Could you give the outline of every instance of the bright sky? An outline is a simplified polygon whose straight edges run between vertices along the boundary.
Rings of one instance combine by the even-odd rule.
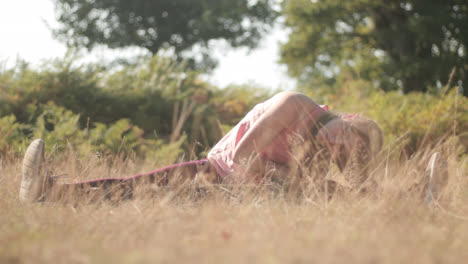
[[[62,57],[66,51],[66,47],[52,38],[51,33],[46,24],[52,27],[57,27],[54,14],[54,6],[52,0],[2,0],[0,4],[0,35],[2,39],[0,43],[0,61],[7,60],[7,65],[13,63],[18,56],[35,65],[43,59],[48,59],[56,57]],[[287,39],[286,31],[279,29],[274,29],[262,42],[259,48],[250,52],[244,49],[223,51],[219,49],[215,52],[220,62],[219,66],[209,78],[211,82],[222,87],[231,84],[255,83],[268,88],[279,88],[287,90],[294,88],[294,81],[287,77],[285,66],[277,64],[278,58],[279,42]],[[100,48],[87,55],[92,62],[120,55],[114,51],[110,51],[104,48]]]

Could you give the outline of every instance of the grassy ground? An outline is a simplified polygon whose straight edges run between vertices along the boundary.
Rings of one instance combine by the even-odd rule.
[[[277,192],[263,186],[242,188],[230,192],[217,186],[207,186],[207,196],[194,195],[192,186],[169,187],[152,199],[140,198],[115,204],[107,202],[76,206],[61,203],[21,204],[18,198],[22,162],[18,159],[0,161],[0,263],[249,263],[462,263],[468,259],[468,219],[462,219],[463,215],[468,216],[468,159],[449,155],[450,174],[449,183],[440,202],[441,206],[427,207],[419,194],[406,191],[422,174],[422,164],[427,158],[425,152],[409,161],[393,162],[383,159],[373,174],[377,187],[365,194],[357,194],[341,190],[330,201],[311,187],[298,195],[285,192]],[[72,180],[113,175],[124,176],[151,169],[148,165],[140,167],[138,162],[116,162],[112,169],[93,157],[83,161],[69,156],[55,160],[55,170],[68,172]]]

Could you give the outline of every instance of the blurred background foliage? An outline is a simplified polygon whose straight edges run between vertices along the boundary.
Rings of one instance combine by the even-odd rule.
[[[290,33],[281,50],[281,62],[287,65],[290,74],[298,80],[297,90],[338,112],[357,112],[376,120],[383,129],[387,143],[397,142],[404,145],[408,156],[420,147],[451,138],[466,154],[468,143],[468,102],[466,89],[468,64],[467,54],[468,4],[464,1],[413,0],[409,1],[365,0],[336,1],[285,0],[231,1],[81,1],[56,0],[56,14],[61,27],[53,30],[56,36],[74,47],[64,58],[46,61],[38,67],[32,67],[20,59],[14,67],[2,68],[0,72],[0,157],[22,154],[32,138],[41,137],[47,141],[50,153],[60,154],[64,150],[73,150],[79,155],[121,155],[173,162],[179,159],[200,158],[256,104],[270,97],[277,91],[249,84],[217,87],[205,81],[203,76],[213,68],[204,64],[209,57],[210,41],[224,39],[234,47],[255,47],[278,16],[282,17]],[[90,48],[102,44],[112,47],[138,46],[148,49],[153,56],[143,56],[118,64],[83,63],[71,55],[77,48]],[[158,52],[172,49],[172,53]]]
[[[55,0],[57,18],[61,26],[55,29],[54,33],[57,38],[73,46],[91,48],[101,44],[114,48],[137,46],[147,49],[150,53],[155,54],[162,49],[171,49],[179,60],[183,58],[191,65],[199,69],[209,70],[215,66],[216,62],[210,53],[211,41],[216,40],[224,40],[233,47],[256,47],[262,36],[268,29],[278,15],[273,6],[276,0],[258,0],[254,1],[244,0],[136,0],[129,1],[123,0],[109,1],[105,0]]]
[[[351,0],[347,1],[333,0],[318,1],[314,0],[283,0],[282,5],[284,18],[291,33],[287,42],[282,46],[281,57],[283,63],[287,64],[290,74],[303,82],[317,86],[335,84],[340,74],[348,68],[352,68],[361,78],[372,82],[375,87],[385,90],[400,90],[406,93],[417,91],[427,92],[432,87],[440,88],[450,80],[456,85],[468,84],[468,34],[468,2],[463,0],[442,1],[438,0]],[[468,89],[464,89],[464,94],[468,97]]]
[[[409,0],[405,1],[393,0],[352,0],[348,1],[330,0],[323,1],[307,0],[284,0],[281,5],[286,27],[290,29],[289,39],[281,46],[281,61],[288,66],[289,73],[299,81],[297,89],[319,101],[324,102],[341,111],[358,112],[375,119],[381,126],[388,142],[393,142],[397,139],[405,146],[406,154],[410,155],[418,148],[451,137],[466,153],[468,126],[468,90],[466,86],[468,82],[468,35],[463,32],[468,32],[468,2],[459,0],[448,1],[430,0]]]
[[[372,82],[355,77],[351,74],[344,78],[339,78],[333,93],[324,92],[319,89],[311,89],[307,86],[297,88],[312,98],[329,106],[333,111],[358,113],[376,121],[382,127],[386,144],[398,144],[403,146],[404,154],[408,157],[418,149],[435,145],[449,139],[458,146],[461,153],[467,153],[468,149],[468,98],[458,93],[456,89],[450,89],[447,94],[414,92],[407,94],[396,91],[384,91],[376,89]]]
[[[50,148],[71,145],[78,150],[91,150],[109,153],[123,153],[134,152],[144,156],[165,144],[175,144],[181,147],[175,152],[196,155],[207,150],[251,108],[258,102],[267,99],[273,92],[269,90],[251,86],[235,86],[219,89],[203,81],[199,73],[191,70],[184,64],[168,58],[155,55],[118,68],[107,69],[97,64],[78,64],[75,58],[67,57],[63,59],[44,62],[39,69],[29,67],[25,62],[19,61],[15,67],[3,70],[0,74],[0,134],[0,154],[13,150],[18,153],[23,152],[30,138],[41,137],[47,141]]]

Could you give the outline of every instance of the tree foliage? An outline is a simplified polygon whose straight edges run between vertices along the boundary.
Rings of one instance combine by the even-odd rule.
[[[118,48],[130,46],[137,46],[145,48],[155,55],[160,49],[173,48],[178,57],[183,57],[183,52],[189,51],[195,45],[202,47],[202,52],[196,55],[204,57],[205,61],[210,61],[209,50],[209,40],[225,39],[232,47],[246,46],[251,48],[256,46],[261,36],[276,17],[277,13],[272,8],[272,0],[259,0],[255,1],[241,0],[136,0],[129,1],[123,0],[110,1],[103,0],[55,0],[57,18],[61,26],[54,31],[55,36],[70,45],[89,48],[102,44],[112,48]]]
[[[441,87],[447,83],[453,70],[452,81],[468,85],[468,33],[468,2],[464,0],[353,0],[345,1],[333,0],[321,1],[299,0],[284,0],[283,7],[286,23],[291,29],[289,40],[282,48],[282,61],[289,66],[290,73],[304,81],[313,79],[323,81],[323,76],[329,81],[334,79],[343,68],[352,68],[359,77],[373,81],[384,90],[401,88],[404,92],[417,91],[425,91],[431,87]],[[464,94],[468,96],[468,89],[464,88]]]

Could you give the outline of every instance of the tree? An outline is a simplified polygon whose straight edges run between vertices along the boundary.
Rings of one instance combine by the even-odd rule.
[[[405,93],[412,91],[426,91],[431,88],[444,86],[451,80],[453,85],[459,83],[465,85],[464,94],[468,96],[468,33],[468,2],[464,0],[350,0],[346,1],[334,0],[321,1],[313,0],[284,0],[283,7],[286,23],[291,29],[289,41],[282,46],[282,62],[287,64],[290,74],[304,81],[319,77],[333,81],[344,68],[352,68],[359,76],[373,81],[384,90],[401,88]]]
[[[209,52],[209,40],[225,39],[233,47],[245,46],[251,48],[257,45],[261,36],[277,16],[277,12],[273,10],[272,5],[273,0],[171,0],[134,0],[130,1],[122,0],[55,0],[56,12],[60,27],[54,30],[54,35],[60,40],[71,46],[85,47],[89,49],[99,44],[104,44],[111,48],[120,48],[130,46],[137,46],[145,48],[155,55],[159,50],[172,48],[178,58],[203,58],[205,62],[212,62]],[[202,49],[195,55],[188,52],[196,45]]]

